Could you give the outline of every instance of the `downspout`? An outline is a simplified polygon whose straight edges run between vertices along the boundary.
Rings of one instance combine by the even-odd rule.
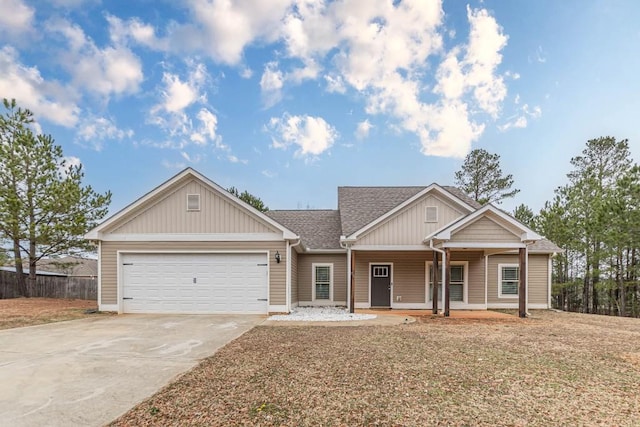
[[[286,255],[287,259],[286,280],[287,289],[286,292],[286,303],[287,311],[291,313],[291,306],[292,274],[292,265],[291,258],[292,248],[299,245],[301,242],[301,238],[299,238],[295,244],[291,244],[289,239],[287,242],[287,251]]]
[[[442,269],[443,273],[442,277],[443,291],[441,292],[442,304],[443,309],[444,311],[445,299],[444,284],[445,282],[446,268],[444,268],[446,259],[446,253],[444,250],[434,247],[433,243],[433,239],[430,239],[429,244],[430,249],[437,252],[442,254]],[[437,283],[434,283],[434,287],[437,286]]]
[[[529,287],[530,283],[529,276],[529,264],[530,264],[528,248],[529,248],[530,243],[525,245],[526,273],[526,282],[525,303],[525,310],[528,318],[529,317],[530,317],[528,301],[529,299]]]

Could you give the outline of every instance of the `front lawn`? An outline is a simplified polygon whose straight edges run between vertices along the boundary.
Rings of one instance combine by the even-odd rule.
[[[6,329],[76,319],[91,316],[85,311],[97,309],[97,302],[93,300],[69,299],[39,298],[16,298],[12,299],[0,299],[0,329]]]
[[[123,416],[113,424],[121,426],[142,425],[275,425],[401,425],[414,426],[437,425],[618,425],[640,426],[640,320],[563,313],[539,312],[530,319],[485,320],[424,318],[413,324],[391,327],[260,326],[242,336],[164,389]]]

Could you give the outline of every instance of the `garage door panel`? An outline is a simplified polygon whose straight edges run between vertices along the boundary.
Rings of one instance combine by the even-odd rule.
[[[122,259],[124,312],[153,313],[266,313],[268,289],[267,280],[266,254],[125,254]]]

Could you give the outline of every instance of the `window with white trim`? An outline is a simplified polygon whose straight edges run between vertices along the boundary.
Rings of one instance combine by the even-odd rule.
[[[458,262],[452,261],[450,267],[449,273],[450,281],[450,301],[463,302],[465,301],[466,279],[466,274],[467,262]],[[428,267],[426,271],[428,275],[429,289],[428,294],[428,301],[432,301],[433,297],[433,282],[432,278],[433,268],[433,263],[428,262]],[[443,294],[442,277],[442,266],[441,263],[438,267],[438,296],[439,300]]]
[[[200,194],[187,194],[187,211],[199,211],[200,209]]]
[[[374,266],[373,269],[373,277],[388,277],[389,275],[389,267],[387,266]]]
[[[437,223],[438,221],[438,207],[436,206],[426,206],[425,209],[425,222],[430,223]]]
[[[519,289],[519,264],[498,264],[498,297],[503,298],[517,298]]]
[[[312,264],[313,281],[313,301],[320,300],[325,300],[329,301],[333,299],[333,264],[317,264]]]

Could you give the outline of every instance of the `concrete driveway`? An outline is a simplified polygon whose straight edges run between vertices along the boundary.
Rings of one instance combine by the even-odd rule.
[[[263,321],[266,316],[250,315],[121,315],[94,318],[0,331],[0,424],[15,426],[100,426],[111,421],[164,386],[178,375],[188,370],[226,344]]]

